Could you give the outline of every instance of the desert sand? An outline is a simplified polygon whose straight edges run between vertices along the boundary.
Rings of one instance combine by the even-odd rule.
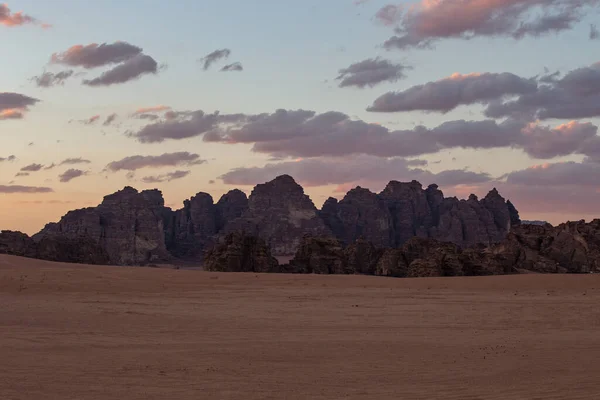
[[[104,399],[245,399],[503,399],[600,399],[600,275],[526,275],[493,277],[401,279],[355,276],[324,276],[229,274],[163,269],[87,266],[55,263],[0,255],[0,399],[74,399],[81,400]]]

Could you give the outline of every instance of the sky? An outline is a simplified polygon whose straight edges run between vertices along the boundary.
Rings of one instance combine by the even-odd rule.
[[[165,1],[143,0],[84,2],[77,0],[13,0],[0,6],[1,67],[0,72],[0,229],[18,230],[31,234],[75,208],[95,206],[107,195],[128,186],[143,189],[160,188],[168,206],[181,209],[183,200],[199,192],[211,193],[215,201],[230,189],[239,188],[250,194],[252,187],[286,173],[298,180],[318,208],[330,195],[339,199],[350,189],[359,185],[378,192],[391,180],[437,183],[446,196],[468,197],[471,192],[481,197],[494,187],[515,204],[523,219],[539,219],[557,223],[600,216],[600,140],[596,132],[600,119],[600,33],[596,27],[600,0],[425,0],[419,1],[359,0]]]

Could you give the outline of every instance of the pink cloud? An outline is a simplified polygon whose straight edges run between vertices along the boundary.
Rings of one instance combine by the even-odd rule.
[[[413,4],[404,14],[400,20],[400,27],[396,30],[397,35],[389,39],[384,45],[389,49],[395,48],[400,49],[411,47],[425,48],[440,39],[453,38],[468,39],[479,36],[507,36],[519,39],[528,36],[534,37],[570,29],[584,17],[586,9],[597,5],[599,0],[423,0],[419,3]],[[387,6],[379,12],[388,15],[383,10],[391,6]]]
[[[11,11],[7,4],[3,3],[5,4],[0,4],[0,24],[8,27],[12,27],[21,26],[27,24],[39,24],[39,22],[34,18],[21,12],[11,12]],[[50,27],[50,25],[46,24],[40,24],[45,28]]]

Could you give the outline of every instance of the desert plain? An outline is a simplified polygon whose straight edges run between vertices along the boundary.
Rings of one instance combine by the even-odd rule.
[[[133,267],[111,267],[62,264],[0,254],[0,400],[193,399],[394,399],[505,400],[600,399],[600,275],[516,275],[510,276],[400,279],[365,276],[340,276],[228,273]]]

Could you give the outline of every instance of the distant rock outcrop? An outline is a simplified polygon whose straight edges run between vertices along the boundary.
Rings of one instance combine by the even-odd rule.
[[[140,192],[130,187],[125,188],[111,195],[105,196],[103,201],[98,207],[82,209],[69,212],[57,223],[49,224],[32,238],[37,242],[47,238],[62,238],[76,241],[83,239],[88,239],[104,250],[108,256],[109,263],[121,265],[136,265],[169,258],[165,243],[165,234],[163,214],[164,202],[159,191],[155,190]]]
[[[232,232],[242,232],[263,238],[274,256],[292,257],[303,244],[303,237],[336,237],[343,246],[356,246],[357,241],[369,242],[375,249],[398,248],[414,237],[429,238],[452,243],[464,248],[481,244],[487,246],[502,241],[511,229],[520,224],[518,212],[509,201],[505,201],[495,189],[480,201],[473,194],[466,200],[445,197],[435,184],[424,189],[418,181],[406,182],[391,181],[381,193],[377,194],[359,186],[351,190],[339,201],[330,197],[319,212],[300,185],[287,175],[282,175],[269,182],[257,185],[249,196],[236,189],[224,194],[215,205],[212,195],[201,192],[184,202],[183,208],[176,210],[165,207],[162,193],[157,189],[139,192],[131,186],[105,197],[100,206],[71,211],[58,222],[49,224],[32,238],[37,242],[50,237],[74,241],[84,238],[99,246],[108,255],[109,263],[123,265],[140,265],[172,258],[201,263],[206,249],[211,248],[219,239]],[[371,260],[363,272],[402,275],[408,273],[408,266],[378,265]],[[345,249],[351,265],[362,264],[364,254]]]
[[[282,175],[269,182],[257,185],[252,192],[248,200],[248,209],[243,212],[240,218],[235,219],[225,224],[224,233],[241,231],[258,236],[265,240],[274,256],[282,256],[294,254],[303,236],[307,234],[313,236],[330,235],[330,231],[319,216],[316,208],[301,186],[296,183],[293,178],[287,175]]]
[[[279,272],[279,265],[276,259],[272,255],[266,243],[261,239],[255,236],[251,236],[240,233],[231,233],[222,238],[215,246],[207,251],[204,260],[204,269],[208,271],[231,272],[255,272],[259,273],[274,272]]]
[[[353,189],[339,202],[334,199],[328,199],[320,212],[322,218],[337,238],[348,244],[361,237],[381,247],[397,247],[414,237],[431,238],[454,243],[462,247],[466,247],[478,244],[489,245],[501,241],[512,227],[520,224],[519,215],[512,203],[508,202],[493,188],[482,201],[472,194],[467,201],[454,198],[445,198],[437,185],[430,185],[425,191],[419,182],[415,181],[407,183],[392,181],[378,195],[360,187]]]
[[[0,254],[8,254],[60,262],[91,264],[108,264],[110,261],[107,253],[99,244],[87,237],[47,236],[42,238],[37,242],[22,232],[2,231],[0,234]]]

